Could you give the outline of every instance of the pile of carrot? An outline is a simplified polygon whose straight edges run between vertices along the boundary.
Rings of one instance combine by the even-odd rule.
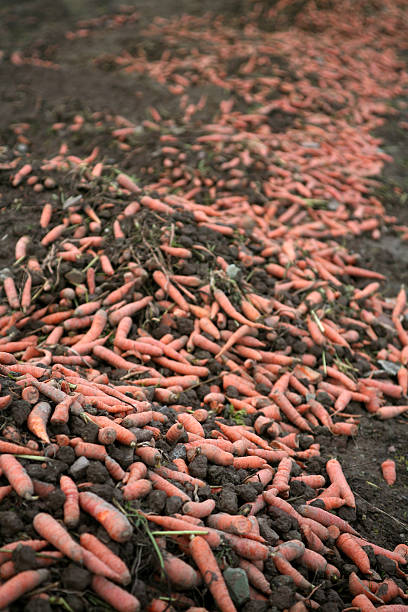
[[[130,152],[137,134],[136,126],[123,117],[100,113],[53,125],[59,154],[38,164],[18,154],[8,165],[11,186],[23,194],[27,188],[44,195],[39,213],[39,233],[16,240],[13,265],[2,271],[0,302],[0,479],[0,510],[18,503],[39,508],[26,531],[30,539],[7,537],[0,551],[0,610],[32,592],[52,602],[63,591],[52,579],[71,563],[88,569],[90,595],[120,611],[234,610],[239,608],[223,574],[231,559],[248,580],[250,600],[269,603],[277,583],[271,576],[284,576],[293,589],[286,610],[300,612],[321,607],[319,593],[341,583],[341,597],[351,610],[405,612],[407,543],[383,549],[353,528],[358,503],[340,462],[333,456],[319,471],[320,447],[315,438],[320,431],[355,438],[363,413],[381,421],[397,417],[405,427],[408,410],[408,303],[404,286],[394,298],[383,298],[385,276],[365,266],[339,242],[368,232],[375,239],[389,226],[408,235],[373,194],[377,175],[389,159],[370,132],[392,111],[384,103],[406,89],[407,75],[396,55],[404,40],[400,24],[407,16],[397,2],[387,0],[377,18],[366,16],[363,2],[344,24],[337,18],[355,3],[321,9],[314,2],[300,15],[296,30],[268,33],[256,26],[263,4],[255,1],[243,32],[190,16],[152,23],[147,34],[161,37],[169,49],[157,62],[123,53],[116,61],[128,74],[143,73],[165,85],[179,100],[180,116],[165,120],[154,107],[143,126],[157,135],[160,167],[146,166],[140,181],[122,171],[112,172],[98,146],[82,158],[71,153],[66,133],[81,131],[87,122],[105,126],[121,151]],[[103,494],[91,477],[64,464],[60,475],[49,483],[38,478],[36,466],[52,464],[64,455],[105,472],[112,494]],[[199,120],[207,99],[189,100],[189,86],[208,81],[226,92],[210,124]],[[146,592],[140,599],[133,587],[138,567],[123,560],[145,554],[154,545],[155,575],[146,577]],[[60,204],[45,195],[69,170],[78,180],[78,193]],[[124,20],[99,18],[66,35],[68,40],[90,34],[89,28],[133,24],[139,15],[130,12]],[[382,457],[376,467],[389,487],[399,481],[394,459]],[[14,559],[21,546],[31,547],[35,557],[32,568],[19,572]],[[251,490],[228,508],[228,481]],[[297,78],[293,83],[273,61],[273,53],[285,56]],[[288,128],[275,133],[269,122],[276,112],[291,120]],[[47,498],[58,491],[64,502],[54,515],[47,511]],[[28,414],[21,427],[13,425],[16,407],[22,399]],[[191,58],[179,53],[180,40],[198,42]],[[394,565],[390,579],[377,571],[380,556]],[[243,60],[236,72],[228,74],[227,63],[237,56]],[[179,126],[191,126],[191,139],[186,146]],[[271,10],[269,19],[289,5],[281,0]],[[151,500],[162,498],[161,512],[151,513]],[[93,186],[98,194],[89,200],[85,190]],[[276,99],[268,98],[272,87],[280,93]],[[309,32],[311,23],[323,33]]]

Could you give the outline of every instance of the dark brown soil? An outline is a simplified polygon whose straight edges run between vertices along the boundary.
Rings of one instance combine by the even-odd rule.
[[[103,151],[105,163],[139,177],[142,185],[144,168],[161,163],[155,155],[156,135],[147,130],[142,137],[135,136],[131,151],[122,151],[112,141],[111,131],[91,119],[94,113],[122,115],[137,125],[150,118],[148,107],[156,107],[163,116],[177,117],[179,102],[157,83],[144,76],[122,74],[111,59],[126,49],[132,52],[142,45],[152,57],[163,52],[160,40],[146,40],[143,29],[157,16],[165,17],[188,13],[201,16],[208,11],[226,16],[238,28],[249,3],[220,0],[201,2],[197,0],[129,0],[125,15],[139,14],[120,27],[97,29],[87,38],[65,39],[65,33],[76,28],[77,21],[117,12],[121,3],[117,0],[83,1],[22,0],[17,3],[3,0],[0,10],[0,48],[3,54],[0,64],[0,163],[10,160],[10,150],[17,147],[23,157],[30,152],[36,161],[41,179],[54,176],[39,169],[41,159],[55,156],[62,141],[69,141],[71,154],[88,155],[96,145]],[[383,423],[364,415],[356,438],[334,437],[322,431],[316,437],[322,448],[322,459],[310,461],[309,471],[323,474],[325,461],[331,457],[338,457],[356,496],[357,515],[344,515],[361,534],[377,544],[391,549],[400,542],[408,542],[408,487],[407,418],[399,418]],[[406,120],[405,100],[395,100],[398,111],[377,133],[383,140],[382,148],[395,159],[385,167],[376,191],[389,215],[395,215],[399,225],[408,224],[408,130],[398,126],[399,121]],[[0,269],[10,267],[14,260],[14,243],[23,233],[39,237],[38,218],[45,197],[24,186],[17,191],[10,186],[10,170],[0,169]],[[347,248],[360,254],[361,265],[379,271],[387,277],[383,294],[394,297],[402,284],[408,285],[408,247],[394,231],[387,230],[378,241],[366,237],[346,241]],[[243,483],[248,473],[238,474],[206,464],[202,457],[190,464],[190,473],[209,482],[213,486],[224,485],[222,493],[214,495],[218,510],[234,514],[258,493]],[[13,494],[3,505],[0,514],[0,544],[11,540],[38,511],[48,511],[58,518],[62,517],[62,499],[56,494],[35,502],[23,502]],[[133,540],[120,550],[121,556],[133,570],[132,592],[139,597],[144,610],[149,598],[144,585],[153,586],[152,572],[157,570],[157,563],[144,530],[140,525]],[[66,561],[66,566],[52,573],[53,582],[61,581],[60,595],[72,610],[102,610],[101,604],[88,591],[90,573]],[[61,473],[68,472],[74,458],[71,449],[62,449],[50,464],[29,464],[29,474],[36,479],[55,485]],[[108,500],[120,496],[112,481],[96,462],[91,462],[80,475],[97,484],[91,489]],[[159,512],[166,506],[167,513],[179,511],[179,498],[165,500],[158,490],[143,500],[142,509]],[[50,200],[60,201],[72,195],[77,176],[58,176],[58,188],[45,191]],[[57,135],[51,128],[55,122],[70,123],[77,113],[89,119],[87,133],[75,134],[66,130]],[[210,119],[221,98],[217,87],[200,85],[194,95],[198,98],[204,93],[209,97],[201,118]],[[222,255],[230,264],[235,261],[228,239],[208,230],[206,240],[215,246],[214,255]],[[27,57],[35,55],[60,67],[16,66],[10,62],[11,55],[17,49]],[[345,593],[345,584],[341,582],[332,588],[324,584],[319,601],[327,611],[341,609],[329,603]],[[273,544],[273,528],[283,534],[297,530],[296,524],[286,525],[276,517],[265,516],[265,537]],[[387,487],[377,466],[389,456],[397,463],[397,484]],[[278,595],[271,604],[281,608],[287,594],[290,606],[292,594],[267,565],[266,574],[274,582]],[[17,400],[7,420],[21,426],[28,415],[26,403]],[[184,273],[206,275],[215,262],[208,256],[207,260],[192,262]],[[271,117],[271,123],[277,131],[286,129],[295,118],[281,113]],[[141,231],[148,242],[155,219],[153,214],[141,219]],[[28,122],[27,142],[17,142],[13,126]],[[81,518],[81,530],[94,531],[94,524],[85,513]],[[193,593],[195,605],[213,605],[210,598]],[[78,424],[82,437],[93,441],[95,433]],[[376,571],[385,576],[393,572],[377,559]],[[103,189],[100,185],[86,194],[89,201],[100,196]],[[187,144],[196,127],[184,126],[183,141]],[[48,610],[46,603],[37,607],[31,602],[24,610]],[[292,498],[307,499],[307,492],[295,491]],[[19,561],[21,568],[33,565],[26,559]],[[63,610],[64,606],[56,601],[52,609]],[[189,401],[200,403],[198,391]],[[247,605],[244,612],[263,608]],[[180,243],[194,237],[180,235]],[[15,611],[23,609],[19,603],[9,609]],[[26,535],[37,537],[30,526]],[[113,262],[117,254],[112,247],[110,254]],[[351,605],[347,595],[342,603]],[[227,559],[234,566],[233,554]],[[7,392],[2,378],[2,392]],[[76,434],[74,422],[70,433]]]

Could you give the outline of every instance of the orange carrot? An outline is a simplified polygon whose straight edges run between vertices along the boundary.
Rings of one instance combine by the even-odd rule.
[[[408,405],[399,406],[395,406],[389,405],[391,406],[383,406],[377,410],[376,409],[375,415],[382,420],[386,420],[400,415],[407,411],[408,411]]]
[[[185,502],[192,502],[191,498],[183,491],[158,474],[152,471],[148,471],[148,476],[152,483],[154,488],[164,491],[168,497],[177,496],[181,498]]]
[[[92,588],[98,596],[112,606],[116,610],[119,612],[140,612],[140,603],[138,599],[130,593],[102,576],[94,575],[91,584]]]
[[[336,525],[341,531],[355,535],[359,534],[345,521],[339,517],[320,508],[315,507],[310,505],[301,505],[298,509],[302,516],[312,519],[325,526]]]
[[[117,433],[116,435],[116,430],[112,427],[101,427],[98,432],[98,442],[106,446],[114,443],[116,439]]]
[[[103,461],[107,455],[106,448],[102,445],[92,443],[80,442],[75,445],[75,452],[78,457],[83,456],[91,459]]]
[[[32,590],[39,586],[41,583],[49,579],[50,574],[47,569],[40,569],[36,570],[29,570],[21,572],[3,583],[0,587],[0,605],[1,609],[6,609],[8,605],[19,599],[21,597],[27,592]]]
[[[194,536],[190,542],[190,549],[191,555],[201,574],[204,582],[211,592],[217,605],[221,612],[236,612],[236,609],[232,601],[217,562],[206,540],[200,536]]]
[[[50,203],[46,203],[43,208],[41,213],[40,222],[40,227],[44,229],[48,226],[51,220],[51,218],[53,210],[52,206]]]
[[[23,446],[2,440],[0,440],[0,453],[18,454],[27,455],[39,455],[43,454],[39,451]]]
[[[376,610],[380,610],[383,606],[376,608],[367,596],[366,594],[362,593],[355,596],[352,600],[352,604],[354,608],[363,612],[375,612]]]
[[[195,502],[191,501],[187,502],[183,505],[183,513],[190,516],[199,518],[203,518],[208,516],[212,513],[215,508],[216,503],[213,499],[208,499],[201,502]]]
[[[392,486],[395,483],[396,479],[396,466],[394,461],[390,459],[385,460],[387,461],[382,462],[381,466],[382,472],[384,479],[388,485]]]
[[[313,585],[309,582],[294,568],[289,561],[284,558],[280,553],[276,553],[271,555],[277,570],[282,574],[290,576],[293,580],[294,584],[304,591],[309,591],[313,589]]]
[[[155,472],[164,478],[169,478],[167,479],[175,480],[181,482],[187,482],[191,484],[195,487],[195,486],[199,487],[204,487],[207,485],[204,481],[194,477],[187,473],[182,472],[173,470],[163,466],[156,468]]]
[[[12,277],[6,277],[3,282],[4,291],[5,291],[8,302],[11,308],[18,310],[20,309],[20,302],[18,296],[16,287],[14,281]]]
[[[60,479],[60,489],[65,494],[64,511],[64,523],[70,528],[75,528],[79,521],[80,510],[79,509],[79,495],[77,487],[74,481],[69,477],[63,474]]]
[[[124,542],[128,540],[132,537],[133,529],[127,518],[113,506],[95,494],[88,492],[82,492],[78,494],[81,508],[95,518],[106,530],[111,538],[118,542]]]
[[[125,475],[125,472],[119,464],[113,458],[108,455],[107,455],[104,460],[105,466],[112,477],[113,478],[118,481],[121,481]]]
[[[31,499],[34,493],[33,482],[23,467],[13,455],[9,454],[0,454],[0,468],[10,484],[19,496],[27,499]]]
[[[348,533],[343,533],[338,537],[336,541],[336,545],[345,555],[351,559],[360,570],[363,574],[367,574],[371,573],[370,562],[367,555],[363,549],[353,537]]]
[[[184,298],[180,292],[172,284],[168,278],[164,273],[159,270],[155,270],[153,273],[153,279],[169,296],[183,311],[189,312],[189,305]]]
[[[87,533],[82,533],[80,536],[80,545],[88,550],[98,557],[101,561],[115,572],[119,578],[122,584],[127,584],[130,582],[131,578],[129,571],[125,563],[97,538],[91,534]]]
[[[186,413],[179,413],[177,416],[177,420],[183,425],[185,430],[192,433],[196,434],[202,437],[205,437],[204,431],[200,423],[196,419],[193,415]]]
[[[344,475],[340,464],[337,459],[332,459],[327,462],[326,466],[326,470],[331,482],[337,484],[339,487],[341,496],[342,496],[348,506],[355,508],[355,499],[350,487],[347,482]]]
[[[42,401],[36,404],[32,409],[27,419],[27,425],[28,429],[42,441],[48,443],[50,442],[46,429],[47,424],[48,420],[51,410],[51,405],[47,402]]]
[[[33,520],[33,525],[35,529],[40,535],[54,546],[58,550],[75,562],[81,564],[83,560],[83,553],[80,545],[73,540],[69,534],[50,514],[44,513],[38,513]]]
[[[201,583],[201,575],[188,564],[177,557],[166,551],[162,550],[164,569],[170,582],[180,589],[191,589],[200,585]]]
[[[149,494],[152,489],[152,483],[148,480],[142,478],[138,479],[129,479],[129,480],[122,490],[124,499],[127,500],[133,500],[142,498]]]

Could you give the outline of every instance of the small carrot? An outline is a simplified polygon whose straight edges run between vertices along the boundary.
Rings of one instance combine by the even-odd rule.
[[[304,591],[310,591],[313,589],[313,585],[309,582],[293,567],[289,561],[284,558],[281,554],[277,553],[272,555],[273,561],[277,569],[281,574],[290,576],[293,580],[294,584]]]
[[[20,310],[20,302],[18,296],[16,287],[13,278],[9,276],[4,279],[3,284],[4,290],[10,307],[16,310]]]
[[[0,454],[0,468],[10,484],[19,496],[27,499],[31,499],[34,493],[34,487],[31,479],[23,467],[13,455],[9,454]]]
[[[391,486],[395,483],[396,479],[396,466],[394,461],[390,459],[388,459],[381,463],[382,474],[387,484]]]
[[[61,551],[65,555],[77,563],[82,564],[83,556],[81,546],[73,540],[69,534],[50,514],[44,513],[38,513],[33,520],[33,525],[36,531],[45,539],[53,545],[56,549]]]
[[[200,536],[193,536],[190,542],[190,549],[191,555],[201,574],[204,582],[211,592],[217,605],[221,612],[236,612],[236,609],[232,601],[222,575],[215,558],[208,543]]]
[[[107,452],[105,446],[98,444],[83,442],[78,442],[75,446],[75,452],[78,457],[84,456],[90,459],[104,461],[107,455]]]
[[[48,443],[50,442],[49,436],[48,436],[46,428],[48,420],[51,410],[51,405],[47,402],[43,401],[36,404],[32,409],[27,419],[27,425],[28,429],[42,441]]]
[[[355,499],[350,487],[346,480],[340,464],[337,459],[332,459],[327,462],[326,466],[326,470],[332,483],[336,483],[339,487],[341,496],[342,496],[348,506],[355,508]]]
[[[348,557],[354,562],[363,574],[370,574],[371,572],[369,559],[367,555],[363,549],[355,539],[348,533],[343,533],[337,538],[336,542],[336,546]]]
[[[129,584],[131,578],[130,573],[125,563],[97,538],[93,535],[88,533],[82,533],[80,536],[80,543],[82,547],[87,549],[95,555],[118,575],[122,584]]]
[[[149,480],[143,479],[129,481],[122,490],[124,500],[132,500],[139,499],[146,496],[151,492],[152,488],[152,484]]]
[[[77,487],[74,481],[69,477],[63,474],[60,479],[60,487],[65,496],[64,509],[64,523],[70,528],[75,528],[79,521],[80,510],[79,509],[79,495]]]
[[[190,516],[199,518],[203,518],[208,516],[212,513],[215,508],[216,503],[213,499],[208,499],[201,502],[195,502],[191,501],[187,502],[183,505],[183,513]]]
[[[325,526],[335,525],[342,531],[349,534],[358,535],[358,533],[345,521],[339,517],[320,508],[315,507],[310,505],[301,505],[298,509],[302,516],[312,519]]]
[[[182,490],[164,478],[152,471],[148,471],[148,476],[152,483],[154,488],[164,491],[168,497],[174,496],[178,496],[185,502],[192,502],[191,498]]]
[[[201,582],[201,575],[187,563],[177,557],[166,551],[162,550],[164,570],[171,583],[180,589],[187,590],[200,586]]]
[[[82,492],[78,494],[81,508],[95,518],[106,530],[111,538],[118,542],[125,542],[131,538],[133,531],[132,526],[126,517],[112,505],[93,493],[89,492]]]
[[[109,580],[102,576],[94,575],[91,584],[92,588],[98,596],[112,606],[116,610],[119,612],[139,612],[140,608],[140,601],[134,596]]]
[[[0,585],[0,605],[1,609],[5,609],[12,603],[22,597],[25,593],[34,589],[49,578],[50,574],[47,569],[40,569],[36,570],[27,570],[19,573]]]

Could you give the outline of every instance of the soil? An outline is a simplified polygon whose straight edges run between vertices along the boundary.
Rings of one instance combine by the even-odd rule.
[[[37,193],[25,186],[17,192],[10,184],[10,170],[0,170],[0,268],[13,266],[15,241],[25,233],[39,238],[38,221],[45,194],[52,201],[63,201],[76,193],[77,174],[62,175],[40,169],[41,161],[56,155],[62,142],[68,142],[71,154],[83,157],[97,147],[103,151],[105,165],[139,177],[141,186],[162,162],[157,155],[157,136],[152,129],[135,136],[130,149],[121,149],[112,138],[113,121],[109,126],[109,117],[119,114],[137,126],[152,119],[148,108],[155,107],[163,117],[177,118],[180,114],[178,101],[165,87],[144,74],[125,74],[113,59],[125,50],[133,54],[143,47],[150,61],[165,52],[161,39],[146,38],[144,30],[155,18],[189,14],[200,18],[208,12],[223,16],[232,28],[242,28],[249,3],[243,0],[209,0],[205,3],[194,0],[133,0],[123,9],[119,0],[67,0],[59,2],[48,0],[22,0],[17,3],[3,0],[0,10],[0,96],[2,100],[0,124],[0,162],[7,162],[14,147],[24,156],[29,152],[43,184],[47,178],[55,179],[57,184]],[[325,462],[332,457],[337,457],[356,496],[357,513],[343,513],[361,535],[381,546],[392,549],[400,542],[408,543],[408,483],[407,418],[401,417],[381,423],[364,413],[361,419],[358,436],[352,437],[334,437],[322,428],[315,440],[321,444],[321,459],[311,459],[307,466],[311,473],[324,473]],[[394,215],[399,225],[408,224],[408,130],[399,124],[406,119],[406,99],[400,98],[392,101],[395,111],[374,134],[383,140],[381,147],[394,161],[386,164],[373,193],[382,201],[388,215]],[[402,284],[408,285],[408,248],[393,228],[383,230],[379,239],[360,237],[343,241],[349,250],[359,254],[359,265],[379,271],[387,277],[382,291],[385,296],[395,296]],[[197,457],[190,465],[190,473],[215,487],[223,485],[222,493],[214,494],[218,510],[234,514],[257,495],[257,489],[244,483],[248,473],[209,467],[204,457]],[[134,539],[120,549],[121,556],[132,569],[134,580],[130,588],[146,608],[157,564],[143,526],[139,525]],[[45,498],[28,504],[15,496],[2,503],[0,518],[0,541],[6,542],[28,524],[39,510],[49,512],[61,519],[63,499],[52,493]],[[60,570],[52,570],[52,580],[60,581],[59,594],[72,610],[106,610],[89,589],[90,572],[66,561]],[[181,273],[206,277],[218,254],[231,265],[236,256],[227,238],[215,232],[202,230],[201,243],[215,245],[211,253],[187,263]],[[55,485],[62,473],[68,473],[74,460],[73,450],[63,446],[50,464],[27,464],[30,477]],[[77,476],[96,483],[91,489],[108,500],[121,499],[114,482],[98,462],[91,461]],[[148,259],[149,244],[154,244],[157,216],[144,211],[139,220],[139,234],[123,244],[123,250],[139,239],[141,258]],[[205,94],[208,102],[196,119],[209,122],[224,95],[216,85],[200,83],[190,95],[197,101]],[[343,580],[333,587],[324,584],[316,598],[327,611],[351,604]],[[277,532],[289,535],[297,531],[296,521],[286,525],[283,517],[260,514],[259,518],[265,521],[263,534],[272,546]],[[140,504],[143,510],[179,512],[180,498],[167,498],[155,490]],[[280,582],[271,565],[266,565],[266,574],[275,586],[272,606],[288,608],[293,602],[292,590]],[[397,463],[397,482],[392,488],[385,485],[378,466],[389,456]],[[284,112],[271,114],[270,123],[276,132],[286,130],[297,118]],[[29,406],[16,398],[9,422],[20,426],[25,422]],[[60,133],[52,127],[57,121],[69,127],[77,114],[86,118],[87,132],[74,132],[64,127]],[[81,434],[84,439],[94,442],[96,434],[91,428],[71,420],[71,430],[57,433]],[[89,26],[77,22],[101,16],[100,25],[90,26],[91,35],[67,39],[65,34]],[[102,183],[83,192],[89,202],[111,197]],[[15,65],[10,60],[16,50],[24,57],[35,57],[51,65]],[[88,515],[81,513],[81,529],[105,537]],[[179,246],[187,246],[197,239],[194,225],[190,225],[191,232],[177,235]],[[182,141],[187,145],[198,126],[193,122],[183,126]],[[208,594],[193,593],[195,605],[213,605]],[[294,490],[291,495],[299,505],[309,498],[307,490]],[[24,610],[48,610],[47,602],[31,601]],[[186,405],[199,406],[201,390],[185,398]],[[378,556],[375,568],[382,576],[392,574],[392,568],[384,568]],[[293,76],[282,57],[276,56],[276,66]],[[109,254],[113,264],[118,264],[120,254],[112,244]],[[253,601],[241,609],[247,612],[263,609]],[[17,138],[15,127],[26,123],[24,138]],[[110,17],[120,11],[124,18],[120,26]],[[64,287],[63,275],[70,272],[70,265],[61,270],[60,288]],[[263,286],[265,279],[260,272],[253,282]],[[352,571],[352,567],[336,560],[345,573]],[[19,559],[20,567],[32,566],[29,559]],[[58,598],[52,609],[65,609]],[[28,527],[25,534],[36,538],[35,532]],[[22,609],[18,603],[10,607],[13,612]],[[161,327],[155,331],[160,338],[165,330]],[[229,65],[232,74],[240,65]],[[214,361],[214,377],[220,374]],[[106,283],[104,290],[113,290],[113,286]],[[233,554],[226,559],[234,566]],[[182,218],[188,228],[187,212]],[[198,163],[191,152],[191,164]],[[275,25],[284,28],[288,22]]]

